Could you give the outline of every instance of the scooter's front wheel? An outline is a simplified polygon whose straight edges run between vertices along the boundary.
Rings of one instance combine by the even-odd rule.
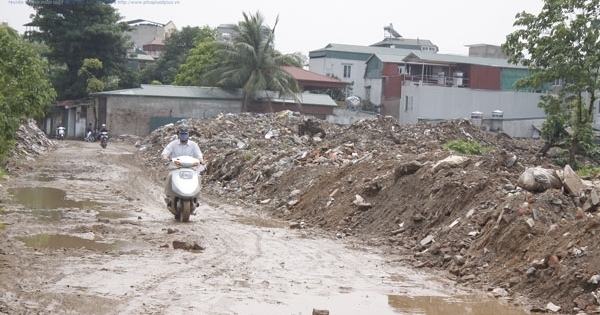
[[[190,200],[183,200],[182,203],[182,207],[180,215],[180,221],[183,222],[188,222],[190,217],[191,211],[191,205],[192,201]]]

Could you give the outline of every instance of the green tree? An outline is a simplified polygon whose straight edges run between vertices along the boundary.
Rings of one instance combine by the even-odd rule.
[[[188,55],[184,63],[180,65],[178,72],[175,77],[174,85],[200,86],[211,85],[204,80],[204,75],[209,67],[219,62],[215,54],[219,47],[214,37],[208,36],[202,37],[202,36],[197,39],[197,45],[189,51]]]
[[[5,26],[0,26],[0,155],[0,159],[4,159],[14,144],[15,133],[21,123],[24,123],[27,118],[41,118],[56,96],[55,92],[47,77],[48,65],[39,55],[35,54],[31,45],[20,37],[15,30]]]
[[[204,77],[212,85],[231,88],[241,88],[243,94],[242,111],[246,111],[248,103],[255,98],[258,91],[267,90],[278,92],[283,96],[292,96],[299,105],[296,93],[300,91],[296,80],[280,67],[294,61],[293,57],[279,53],[274,47],[274,35],[278,17],[272,29],[265,25],[264,17],[258,12],[253,15],[243,14],[244,20],[234,27],[234,31],[232,43],[223,43],[223,48],[216,52],[217,58],[221,61],[211,67]]]
[[[110,86],[112,84],[110,82],[106,83],[103,79],[98,77],[102,71],[103,65],[101,61],[97,59],[93,58],[85,58],[82,66],[78,72],[79,76],[85,80],[86,84],[86,92],[90,94],[90,95],[94,93],[104,91],[106,86]],[[96,99],[94,99],[91,108],[93,112],[94,116],[94,124],[96,127],[98,118],[96,108],[97,108]]]
[[[533,88],[537,89],[550,84],[561,83],[560,89],[555,95],[542,97],[539,106],[544,109],[548,117],[543,126],[542,134],[547,143],[542,150],[543,154],[552,146],[564,145],[569,151],[569,164],[574,167],[576,152],[589,152],[592,148],[593,134],[592,126],[595,102],[598,96],[600,60],[599,23],[600,19],[599,14],[600,0],[546,0],[540,13],[536,15],[525,12],[517,13],[514,25],[520,28],[508,35],[503,47],[504,52],[509,56],[509,62],[521,63],[529,68],[531,75],[516,82],[517,89]]]
[[[171,84],[175,81],[175,77],[181,64],[185,62],[188,52],[196,46],[197,42],[205,38],[215,39],[216,35],[216,29],[206,26],[202,28],[198,27],[191,27],[183,27],[181,31],[176,31],[169,35],[165,40],[163,52],[156,62],[144,68],[141,76],[142,82],[147,83],[154,81],[158,81],[167,84]]]
[[[125,32],[130,29],[126,22],[118,22],[122,18],[110,4],[115,0],[75,0],[57,4],[50,1],[30,1],[26,2],[36,11],[32,18],[32,23],[40,29],[31,33],[27,36],[32,40],[45,43],[51,49],[46,55],[50,62],[56,64],[52,74],[52,80],[60,99],[80,98],[87,95],[86,87],[87,83],[79,77],[78,73],[85,58],[95,58],[103,62],[102,77],[117,76],[126,66],[127,49],[129,45]]]

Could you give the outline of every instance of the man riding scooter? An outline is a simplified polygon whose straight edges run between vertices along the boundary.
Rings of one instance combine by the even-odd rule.
[[[169,162],[174,158],[182,156],[190,156],[199,160],[200,164],[205,164],[204,162],[202,153],[197,143],[189,139],[189,133],[190,129],[188,125],[182,122],[177,128],[178,139],[171,141],[163,150],[161,154],[163,161]],[[167,177],[167,182],[165,188],[165,193],[167,197],[165,199],[168,208],[172,211],[171,207],[173,206],[170,194],[170,189],[172,182],[172,172]]]

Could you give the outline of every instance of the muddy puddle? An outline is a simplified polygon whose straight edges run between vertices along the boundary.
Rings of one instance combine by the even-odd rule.
[[[31,236],[18,238],[28,247],[39,249],[47,249],[84,248],[97,251],[110,251],[126,249],[132,247],[132,244],[124,241],[116,241],[108,243],[75,236],[54,234],[39,234]]]
[[[523,310],[509,307],[501,304],[496,300],[483,296],[469,296],[446,298],[448,297],[423,296],[417,297],[397,295],[390,295],[388,298],[388,305],[394,309],[399,314],[418,314],[431,315],[454,314],[487,315],[485,314],[504,315],[524,315],[529,313]]]
[[[312,309],[329,311],[329,314],[342,314],[351,315],[366,314],[389,315],[478,315],[527,315],[531,313],[517,308],[511,308],[490,297],[482,296],[449,297],[429,296],[411,296],[391,295],[387,296],[371,292],[354,292],[346,294],[335,295],[324,297],[309,295],[297,297],[296,303],[307,305],[312,305]],[[297,308],[291,307],[269,305],[268,303],[257,303],[248,300],[244,306],[234,309],[242,314],[311,314],[311,309],[304,312],[298,312]]]
[[[264,228],[289,228],[289,223],[284,222],[266,218],[259,217],[255,216],[251,217],[240,216],[234,220],[242,224]]]
[[[92,208],[101,206],[103,204],[96,202],[87,200],[77,201],[66,199],[66,191],[61,189],[46,187],[24,187],[22,188],[12,188],[8,189],[8,192],[13,195],[13,200],[18,203],[23,205],[31,209],[50,209],[73,208]]]
[[[98,213],[96,216],[97,218],[108,219],[114,219],[129,218],[137,216],[135,215],[137,214],[123,211],[112,211],[106,210],[108,211],[98,211]]]

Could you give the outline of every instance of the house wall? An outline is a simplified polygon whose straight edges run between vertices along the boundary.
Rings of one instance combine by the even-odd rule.
[[[404,78],[403,76],[392,76],[383,78],[383,101],[395,100],[401,97],[402,90],[402,86]]]
[[[501,90],[501,68],[495,67],[480,66],[476,65],[471,65],[469,72],[469,87],[472,89]]]
[[[134,29],[127,34],[131,36],[133,43],[137,48],[142,49],[142,46],[152,42],[154,38],[165,38],[165,29],[161,26],[150,24],[141,24],[131,27]]]
[[[389,102],[388,107],[398,106],[398,116],[396,116],[400,124],[411,124],[416,123],[420,120],[442,120],[462,118],[470,118],[471,112],[478,111],[483,112],[483,119],[490,119],[493,111],[498,110],[503,112],[503,121],[511,123],[503,127],[509,135],[517,137],[529,137],[530,125],[544,120],[546,116],[543,110],[537,106],[541,94],[509,91],[498,91],[476,90],[460,88],[453,88],[408,84],[403,87],[403,97],[395,104]],[[515,134],[508,133],[509,130]]]
[[[365,92],[365,82],[364,78],[365,72],[365,60],[344,59],[330,58],[323,57],[325,58],[311,58],[309,61],[309,70],[324,75],[330,74],[345,82],[351,83],[348,88],[352,91],[348,96],[355,95],[364,98]],[[351,65],[351,74],[349,78],[344,78],[344,65]]]
[[[398,118],[400,114],[400,106],[399,104],[401,103],[400,99],[396,99],[396,100],[387,101],[383,101],[381,105],[380,114],[384,116],[390,116],[398,119]]]
[[[377,105],[382,104],[383,100],[382,81],[384,81],[380,78],[368,79],[369,78],[365,79],[365,85],[366,87],[370,86],[370,93],[369,98],[368,100],[372,103]]]
[[[217,115],[221,113],[240,113],[240,104],[239,100],[209,100],[185,98],[111,95],[100,97],[105,99],[106,105],[105,111],[107,127],[113,136],[124,134],[129,134],[141,136],[147,136],[151,131],[151,127],[150,122],[152,117],[171,117],[194,118],[209,118]],[[99,117],[103,116],[101,107],[99,107]],[[100,99],[100,103],[104,102]]]

